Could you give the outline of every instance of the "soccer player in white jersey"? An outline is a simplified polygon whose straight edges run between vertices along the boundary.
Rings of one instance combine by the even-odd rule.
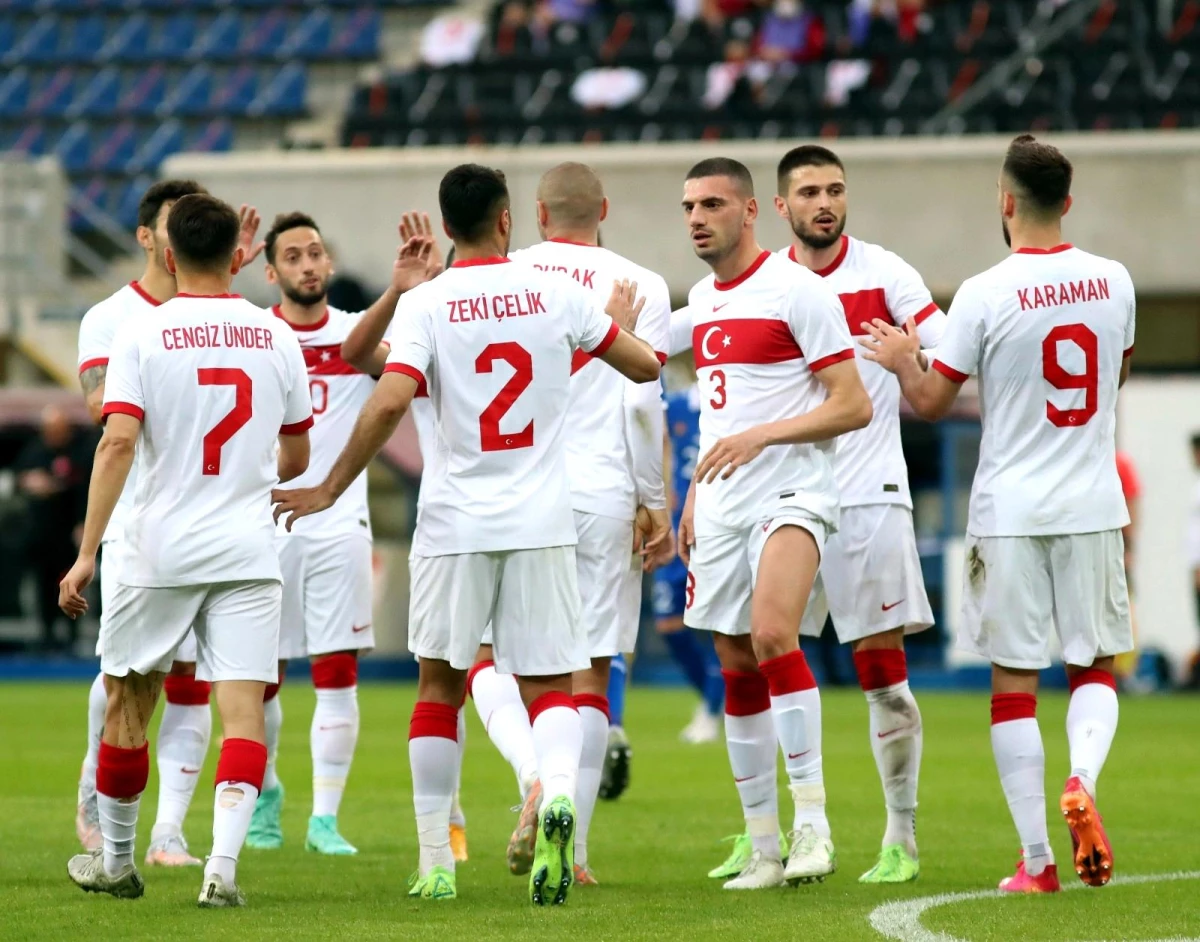
[[[565,421],[572,355],[578,349],[597,355],[632,378],[651,383],[659,375],[659,362],[648,345],[620,329],[595,298],[568,278],[507,261],[511,223],[504,175],[473,164],[449,170],[438,189],[443,225],[455,244],[457,259],[448,271],[400,298],[386,371],[326,481],[315,489],[279,491],[277,513],[289,521],[330,507],[386,440],[422,385],[427,388],[437,419],[436,449],[426,477],[411,564],[410,647],[420,660],[418,699],[410,726],[410,757],[420,851],[419,874],[409,895],[431,900],[456,896],[455,863],[449,844],[449,817],[457,775],[457,730],[466,677],[490,621],[497,667],[518,677],[530,716],[543,794],[537,852],[530,878],[530,898],[535,904],[562,903],[572,882],[574,798],[582,736],[569,675],[588,666],[587,644],[580,621],[574,552],[576,538],[565,459]],[[608,309],[632,325],[638,313],[627,284],[616,289]]]
[[[1115,430],[1118,390],[1127,377],[1134,342],[1135,302],[1133,286],[1125,266],[1062,243],[1061,219],[1070,207],[1071,163],[1055,148],[1024,134],[1010,144],[999,179],[999,206],[1004,236],[1013,251],[1007,259],[963,283],[955,298],[931,368],[925,369],[912,319],[900,329],[876,318],[864,343],[873,359],[898,376],[903,394],[922,417],[932,420],[945,415],[968,376],[978,376],[983,432],[968,519],[961,647],[993,662],[992,746],[1003,789],[1022,844],[1022,862],[999,886],[1008,892],[1054,892],[1061,889],[1048,836],[1044,792],[1045,758],[1035,710],[1039,670],[1050,666],[1051,623],[1059,638],[1071,690],[1067,721],[1071,769],[1059,802],[1072,836],[1075,870],[1086,885],[1103,886],[1112,875],[1113,855],[1095,804],[1096,782],[1114,737],[1118,715],[1113,657],[1133,648],[1121,529],[1129,520],[1116,467]]]
[[[188,634],[164,683],[165,703],[155,750],[160,782],[157,814],[146,858],[146,865],[198,866],[203,862],[189,853],[182,827],[207,751],[211,734],[210,685],[195,678],[195,638]],[[149,187],[139,202],[136,237],[146,256],[144,274],[86,312],[80,324],[78,362],[81,384],[92,419],[100,424],[109,359],[117,331],[126,322],[150,311],[176,295],[176,278],[165,264],[167,215],[176,200],[183,196],[207,191],[193,180],[164,180]],[[90,687],[88,703],[88,745],[79,780],[76,832],[85,850],[94,850],[101,845],[96,793],[96,772],[107,701],[102,671]],[[101,625],[107,624],[112,603],[112,592],[120,578],[123,533],[133,500],[137,470],[133,469],[102,540]],[[252,207],[242,207],[239,245],[249,261],[263,246],[253,243],[259,219]]]
[[[753,231],[758,211],[749,170],[735,160],[712,157],[690,169],[684,187],[683,206],[694,250],[714,271],[688,294],[700,395],[700,459],[680,524],[680,551],[690,554],[685,625],[711,631],[726,681],[726,742],[754,851],[740,874],[724,884],[727,889],[755,889],[822,879],[835,870],[836,860],[826,815],[821,756],[820,696],[798,641],[801,620],[826,540],[838,527],[838,500],[832,465],[834,437],[868,425],[872,408],[858,371],[842,307],[836,295],[818,275],[760,248]],[[781,746],[796,811],[787,868],[781,863],[775,758]]]
[[[869,738],[886,799],[887,823],[877,864],[859,878],[863,883],[898,883],[915,879],[919,872],[915,827],[922,734],[921,714],[908,682],[903,636],[931,627],[933,619],[922,576],[913,523],[907,469],[901,445],[899,414],[900,390],[895,376],[860,355],[856,361],[874,408],[871,424],[838,440],[834,463],[841,508],[838,532],[827,539],[813,597],[806,610],[801,633],[818,637],[830,613],[840,642],[851,644],[857,674],[869,706]],[[791,227],[793,239],[781,254],[817,273],[839,295],[852,337],[867,334],[862,324],[877,318],[896,325],[915,321],[923,348],[937,347],[946,321],[917,271],[885,248],[845,235],[847,190],[844,167],[834,152],[818,145],[803,145],[788,152],[778,163],[776,209]]]
[[[139,805],[148,777],[147,727],[165,675],[190,629],[197,635],[197,676],[213,684],[224,735],[217,767],[212,846],[198,902],[205,907],[240,906],[244,901],[236,882],[236,865],[265,769],[263,691],[276,677],[281,591],[269,497],[274,482],[293,478],[307,467],[312,416],[303,357],[292,332],[278,319],[230,293],[230,281],[242,261],[236,212],[208,194],[179,197],[168,216],[166,265],[177,277],[179,293],[159,308],[131,319],[120,329],[113,346],[103,408],[106,426],[94,467],[79,558],[60,584],[60,605],[73,618],[87,610],[82,592],[94,574],[96,552],[137,453],[141,469],[123,539],[123,560],[100,646],[109,698],[96,778],[103,849],[71,858],[68,874],[83,889],[128,898],[141,896],[144,888],[133,857]]]

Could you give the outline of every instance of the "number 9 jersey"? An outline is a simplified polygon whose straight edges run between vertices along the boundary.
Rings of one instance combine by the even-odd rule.
[[[967,531],[975,537],[1050,536],[1118,530],[1130,522],[1115,462],[1116,402],[1123,359],[1133,352],[1135,321],[1134,287],[1127,271],[1120,263],[1063,244],[1050,250],[1020,249],[989,270],[964,282],[954,299],[932,367],[956,383],[978,374],[983,433],[979,461],[972,490]]]

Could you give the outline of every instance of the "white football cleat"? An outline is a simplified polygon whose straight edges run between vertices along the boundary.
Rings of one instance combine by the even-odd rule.
[[[132,899],[141,897],[144,892],[144,884],[136,866],[132,864],[126,865],[117,875],[109,875],[104,866],[103,851],[97,850],[90,853],[73,856],[68,863],[68,873],[71,880],[82,889],[88,892],[106,893],[122,899]]]
[[[203,861],[190,854],[186,841],[181,834],[156,840],[149,846],[145,859],[145,865],[150,866],[180,867],[197,866],[203,866]]]
[[[227,885],[221,877],[214,873],[205,877],[198,900],[198,905],[203,908],[221,908],[240,907],[245,905],[245,899],[236,885]]]
[[[680,732],[680,738],[683,742],[691,744],[702,744],[718,741],[723,724],[720,718],[709,713],[704,704],[701,703],[687,726]]]
[[[783,887],[786,881],[784,867],[780,860],[765,858],[761,851],[755,850],[740,874],[724,883],[723,888],[729,890],[751,890]]]
[[[799,831],[793,831],[789,836],[791,843],[787,867],[784,871],[784,878],[788,884],[794,885],[801,883],[820,882],[836,871],[836,853],[832,840],[818,835],[812,825],[805,823]]]

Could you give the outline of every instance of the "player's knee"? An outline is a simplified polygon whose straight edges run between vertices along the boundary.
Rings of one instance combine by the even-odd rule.
[[[769,613],[756,619],[752,627],[752,641],[754,654],[759,662],[785,655],[798,648],[799,626],[790,619],[782,616]]]
[[[194,677],[196,670],[196,663],[187,661],[174,661],[171,666],[169,676],[190,676]]]
[[[866,637],[852,642],[852,649],[854,653],[872,650],[904,650],[904,628],[901,627]]]
[[[758,671],[758,660],[756,656],[749,636],[730,636],[714,632],[713,637],[715,650],[722,670],[746,673],[753,673]]]
[[[1008,693],[1017,693],[1036,694],[1038,689],[1039,675],[1038,670],[1012,668],[993,663],[992,668],[992,685],[993,693],[1001,694]]]
[[[252,681],[227,681],[216,684],[216,701],[226,738],[249,739],[260,742],[264,735],[264,706],[266,683]]]
[[[311,668],[313,686],[318,689],[333,689],[354,687],[357,683],[357,656],[352,652],[339,652],[334,654],[324,655],[314,659]]]
[[[454,668],[447,662],[422,657],[419,664],[418,697],[420,702],[440,703],[459,708],[464,699],[466,684],[466,672]]]

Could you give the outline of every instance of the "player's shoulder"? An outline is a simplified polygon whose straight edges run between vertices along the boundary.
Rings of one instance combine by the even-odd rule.
[[[1086,251],[1077,247],[1073,246],[1073,250],[1083,265],[1094,268],[1097,272],[1112,278],[1116,281],[1126,285],[1131,289],[1133,285],[1132,278],[1126,266],[1118,260]]]
[[[848,236],[851,257],[855,258],[861,267],[870,271],[878,277],[890,278],[896,280],[914,278],[920,281],[920,275],[914,267],[896,252],[878,244]]]
[[[141,308],[149,308],[155,306],[144,300],[131,284],[124,285],[116,291],[88,308],[81,320],[81,330],[94,328],[103,325],[114,324]]]

